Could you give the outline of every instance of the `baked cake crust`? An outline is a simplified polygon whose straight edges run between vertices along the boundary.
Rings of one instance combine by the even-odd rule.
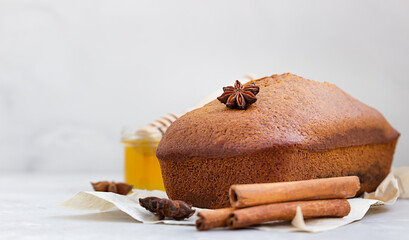
[[[252,81],[260,88],[257,102],[250,106],[245,111],[229,109],[223,104],[215,100],[201,108],[189,112],[173,123],[166,132],[157,149],[157,156],[161,166],[165,187],[169,197],[186,201],[198,207],[216,208],[228,206],[228,188],[231,184],[304,180],[314,178],[354,175],[359,176],[362,184],[361,192],[374,190],[389,172],[397,139],[399,135],[378,111],[360,102],[332,84],[312,81],[288,73],[280,75],[275,75]]]

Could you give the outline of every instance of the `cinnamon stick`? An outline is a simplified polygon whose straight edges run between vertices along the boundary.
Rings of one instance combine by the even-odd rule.
[[[227,220],[230,215],[234,210],[233,208],[222,208],[224,209],[219,209],[211,211],[203,211],[198,213],[198,217],[199,217],[196,222],[196,226],[197,230],[202,231],[207,230],[218,227],[226,227],[227,225]]]
[[[249,184],[231,185],[229,192],[231,206],[235,208],[241,208],[251,206],[273,203],[301,200],[331,199],[340,198],[347,198],[355,196],[360,187],[359,177],[355,176],[327,178],[300,181],[271,183]]]
[[[349,214],[350,210],[350,205],[346,199],[333,199],[331,200],[296,201],[294,202],[276,203],[246,208],[237,210],[230,214],[227,224],[230,228],[239,228],[277,220],[290,220],[295,218],[297,206],[300,206],[303,214],[304,219],[319,217],[343,217]]]

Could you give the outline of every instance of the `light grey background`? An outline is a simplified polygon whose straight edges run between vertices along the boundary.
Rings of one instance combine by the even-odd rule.
[[[276,73],[290,72],[311,79],[334,83],[353,96],[378,109],[401,134],[394,161],[395,166],[409,165],[409,2],[405,0],[397,1],[302,1],[136,1],[132,0],[112,1],[91,0],[65,1],[46,0],[40,1],[0,0],[0,171],[121,171],[123,158],[119,132],[124,125],[143,125],[169,112],[182,112],[216,90],[250,72],[259,77]]]

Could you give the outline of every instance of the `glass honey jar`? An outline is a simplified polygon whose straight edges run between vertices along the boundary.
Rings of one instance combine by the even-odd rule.
[[[156,153],[157,146],[161,138],[162,134],[157,128],[150,126],[146,126],[144,127],[135,129],[129,127],[124,129],[122,133],[122,142],[124,145],[124,153],[125,161],[124,166],[125,182],[134,186],[134,188],[152,190],[165,190],[164,187],[160,168]]]

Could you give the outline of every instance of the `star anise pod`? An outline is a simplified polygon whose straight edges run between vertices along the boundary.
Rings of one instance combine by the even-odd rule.
[[[257,95],[259,91],[259,87],[254,84],[255,83],[250,82],[243,85],[242,85],[237,79],[233,88],[233,86],[223,87],[223,89],[224,93],[220,96],[217,99],[228,107],[233,109],[235,108],[239,109],[244,110],[250,105],[257,101],[256,95]]]
[[[173,218],[176,220],[182,220],[191,217],[194,213],[196,211],[191,208],[192,206],[180,200],[163,199],[155,197],[149,197],[145,198],[140,198],[139,201],[140,205],[149,211],[154,213],[158,215],[161,220],[167,217]]]
[[[95,191],[110,192],[112,192],[123,195],[126,195],[132,190],[133,186],[126,183],[118,182],[113,182],[103,181],[99,181],[101,182],[93,183],[91,182],[92,185]]]

